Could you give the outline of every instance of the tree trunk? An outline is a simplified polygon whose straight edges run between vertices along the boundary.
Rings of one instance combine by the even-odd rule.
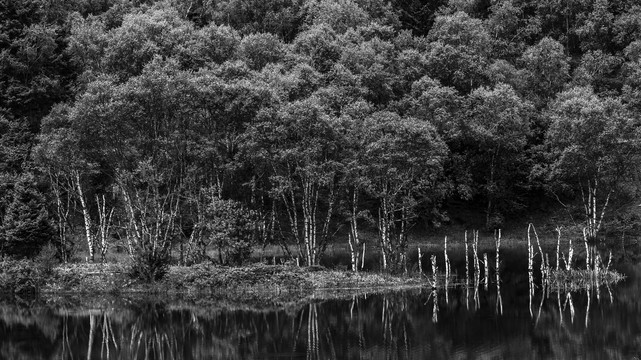
[[[69,213],[71,208],[72,196],[69,191],[65,191],[65,199],[63,202],[63,192],[60,177],[62,176],[58,174],[55,177],[50,170],[49,175],[56,202],[56,212],[58,232],[60,240],[60,250],[63,263],[67,263],[69,259],[69,255],[67,251],[67,232],[69,221]],[[74,184],[70,184],[72,189]]]
[[[108,244],[109,232],[111,227],[112,221],[112,216],[114,211],[113,207],[109,212],[107,212],[105,196],[102,194],[102,200],[96,195],[96,203],[98,208],[99,222],[98,227],[99,243],[101,256],[101,260],[104,262],[106,257],[106,253],[108,249]]]
[[[356,188],[353,190],[352,203],[352,207],[350,217],[350,233],[348,234],[348,238],[350,250],[352,271],[358,272],[358,267],[359,249],[361,245],[358,230],[358,191]]]
[[[404,204],[401,209],[400,230],[398,236],[398,240],[397,249],[399,261],[399,265],[403,267],[404,273],[408,273],[407,264],[407,258],[406,254],[407,248],[407,220],[408,216],[407,209]]]
[[[586,200],[585,193],[582,186],[581,188],[585,211],[587,236],[590,241],[596,239],[597,235],[600,230],[605,213],[606,212],[613,189],[609,190],[607,195],[601,208],[598,210],[598,203],[597,192],[599,185],[598,179],[596,176],[593,180],[588,180],[587,185],[587,191],[588,195]]]
[[[80,176],[79,171],[74,171],[75,181],[77,190],[81,205],[84,220],[86,240],[88,245],[89,257],[93,263],[95,255],[94,252],[94,248],[95,244],[92,232],[92,224],[87,204],[85,200],[84,194],[80,180]]]
[[[304,256],[307,260],[307,251],[304,240],[304,228],[303,230],[303,234],[300,233],[298,215],[298,209],[295,194],[293,188],[294,176],[288,165],[288,189],[281,192],[280,196],[285,207],[286,214],[287,214],[292,235],[297,246],[299,255]],[[281,243],[282,247],[289,253],[289,249],[286,243]],[[273,206],[272,211],[273,220],[275,220],[275,206]],[[275,226],[275,221],[273,223]]]
[[[381,246],[382,264],[383,270],[387,270],[389,265],[391,252],[390,245],[390,224],[388,202],[385,196],[382,200],[381,206],[379,208],[379,219],[378,223],[380,244]]]
[[[307,265],[310,266],[315,265],[315,255],[314,257],[316,227],[315,226],[315,218],[313,202],[314,194],[313,195],[314,185],[306,178],[302,180],[303,186],[303,202],[302,206],[303,214],[303,238],[305,249],[305,254]]]
[[[139,241],[142,237],[142,233],[137,224],[135,212],[131,198],[129,195],[125,185],[121,183],[119,186],[121,190],[129,218],[129,225],[127,228],[127,240],[129,255],[132,256],[134,255],[134,244],[138,244]]]

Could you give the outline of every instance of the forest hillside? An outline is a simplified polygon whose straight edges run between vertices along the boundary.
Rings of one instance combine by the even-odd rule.
[[[152,267],[174,254],[183,265],[210,259],[225,265],[245,262],[254,245],[283,245],[305,265],[318,265],[328,242],[346,242],[354,255],[364,246],[363,232],[376,233],[384,268],[394,269],[405,260],[409,232],[452,224],[459,209],[471,209],[484,229],[497,229],[534,213],[561,213],[565,221],[579,224],[590,239],[604,231],[639,231],[639,171],[641,148],[641,5],[635,0],[544,1],[536,0],[146,0],[0,0],[0,252],[3,256],[34,257],[49,243],[65,262],[79,252],[96,261],[115,248]]]

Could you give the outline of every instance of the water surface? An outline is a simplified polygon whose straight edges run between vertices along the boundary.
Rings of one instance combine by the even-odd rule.
[[[499,293],[495,285],[452,289],[447,292],[421,289],[307,303],[278,308],[264,308],[217,306],[215,301],[195,303],[168,300],[103,302],[98,306],[66,306],[50,301],[22,302],[16,299],[5,301],[0,308],[0,359],[7,359],[633,359],[641,355],[641,296],[639,279],[630,271],[626,282],[612,289],[604,287],[568,293],[561,289],[546,291],[537,286],[531,298],[526,276],[503,276]]]

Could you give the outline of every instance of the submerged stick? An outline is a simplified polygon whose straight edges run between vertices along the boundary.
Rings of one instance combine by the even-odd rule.
[[[549,281],[550,269],[549,253],[548,255],[546,252],[544,262],[545,266],[541,268],[544,268],[545,270],[545,279],[546,283]]]
[[[497,312],[501,315],[503,314],[503,305],[501,293],[500,268],[500,253],[501,235],[501,231],[499,228],[498,232],[498,236],[496,240],[496,267],[495,272],[496,276],[497,298],[496,308]]]
[[[571,293],[571,291],[568,291],[566,295],[566,302],[569,303],[570,309],[571,318],[571,322],[574,323],[575,311],[575,310]]]
[[[438,303],[438,294],[436,290],[433,290],[432,294],[433,296],[433,311],[432,322],[434,323],[438,323],[438,314],[439,310]]]
[[[532,230],[535,236],[535,237],[541,258],[541,269],[540,269],[542,274],[546,271],[546,266],[545,257],[541,247],[538,235],[534,226],[531,222],[528,227],[528,241],[529,239],[530,229]]]
[[[497,296],[497,309],[502,316],[503,312],[503,306],[500,288],[500,253],[501,235],[501,231],[499,228],[498,232],[498,236],[496,242],[496,267],[495,272],[496,276]]]
[[[433,278],[433,283],[432,285],[435,289],[437,286],[437,270],[436,255],[431,255],[431,259]]]
[[[591,292],[589,282],[586,291],[587,299],[587,303],[585,321],[585,327],[587,330],[589,323],[589,317],[591,301]]]
[[[480,307],[479,295],[480,275],[480,267],[478,253],[478,231],[473,231],[473,244],[474,265],[475,269],[474,278],[474,293],[473,297],[474,297],[475,308],[477,311]]]
[[[480,279],[480,267],[478,253],[478,231],[474,231],[474,237],[473,248],[475,276],[475,281],[477,282],[477,286]]]
[[[541,258],[541,272],[547,272],[547,267],[548,269],[549,262],[546,262],[545,256],[542,250],[542,249],[538,235],[533,225],[532,226],[532,227],[535,237]]]
[[[503,315],[503,306],[501,292],[500,287],[500,283],[497,283],[497,294],[496,307],[496,311],[499,315]]]
[[[474,296],[475,308],[477,311],[480,307],[479,294],[479,281],[478,276],[475,281],[474,292]]]
[[[584,241],[586,252],[586,270],[590,270],[590,254],[588,242],[587,237],[586,229],[584,227],[583,229],[583,233]]]
[[[562,326],[563,322],[563,310],[561,306],[561,295],[560,284],[557,283],[557,299],[559,314],[559,322]]]
[[[569,241],[568,260],[566,265],[568,271],[571,270],[572,264],[572,260],[574,251],[573,247],[572,236],[571,238],[570,236]]]
[[[445,277],[448,278],[449,278],[450,272],[450,268],[449,259],[447,251],[447,236],[445,236],[444,241],[444,255]]]
[[[422,258],[421,249],[422,248],[418,247],[418,262],[419,274],[421,274],[423,273],[422,266]]]
[[[353,311],[355,307],[355,304],[357,300],[357,299],[355,295],[352,298],[352,300],[350,306],[350,322],[353,318]]]
[[[469,283],[469,267],[468,248],[468,244],[467,231],[466,229],[464,237],[465,247],[465,253],[466,279],[466,287]]]
[[[600,254],[596,254],[596,256],[594,256],[594,279],[597,289],[599,288],[599,271],[600,267],[601,267],[599,263],[601,262],[601,256]]]
[[[534,288],[532,272],[529,272],[528,280],[529,292],[529,310],[531,317],[532,319],[533,317],[532,304],[534,292]]]
[[[557,226],[556,229],[557,234],[556,241],[556,271],[559,271],[560,265],[561,267],[560,261],[559,254],[561,246],[561,228]]]
[[[445,278],[445,286],[444,284],[445,294],[446,304],[450,305],[449,304],[449,290],[448,292],[449,286],[449,278],[447,275]]]
[[[547,286],[543,285],[542,293],[541,295],[541,299],[538,310],[537,316],[535,322],[535,327],[537,326],[542,312],[542,309],[546,295],[546,293],[547,293],[549,297],[549,291],[547,288]]]
[[[489,264],[488,257],[487,253],[484,253],[484,257],[485,273],[484,275],[485,279],[485,290],[489,289],[488,288],[489,278]]]
[[[500,281],[500,270],[499,272],[500,264],[500,255],[501,235],[501,231],[499,228],[498,232],[498,236],[496,240],[496,266],[495,270],[496,274],[496,277],[497,285]]]
[[[533,248],[531,242],[529,227],[528,228],[527,237],[528,245],[527,243],[528,249],[528,272],[530,273],[530,277],[533,271]]]
[[[466,308],[469,312],[469,295],[470,289],[469,291],[469,286],[466,282],[466,302],[465,300],[466,306]],[[467,278],[466,281],[467,283]]]

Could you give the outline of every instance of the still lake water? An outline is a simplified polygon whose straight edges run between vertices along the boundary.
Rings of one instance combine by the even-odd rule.
[[[58,302],[53,306],[41,301],[35,306],[6,300],[0,308],[0,359],[631,359],[641,358],[641,277],[641,266],[624,269],[629,279],[612,289],[604,287],[570,293],[555,290],[544,293],[539,287],[530,299],[527,276],[503,275],[500,295],[492,284],[487,291],[481,286],[476,297],[474,288],[455,288],[446,293],[422,289],[315,302],[268,310],[240,306],[233,310],[213,306],[157,301],[131,302],[121,301],[93,310],[71,310]]]

